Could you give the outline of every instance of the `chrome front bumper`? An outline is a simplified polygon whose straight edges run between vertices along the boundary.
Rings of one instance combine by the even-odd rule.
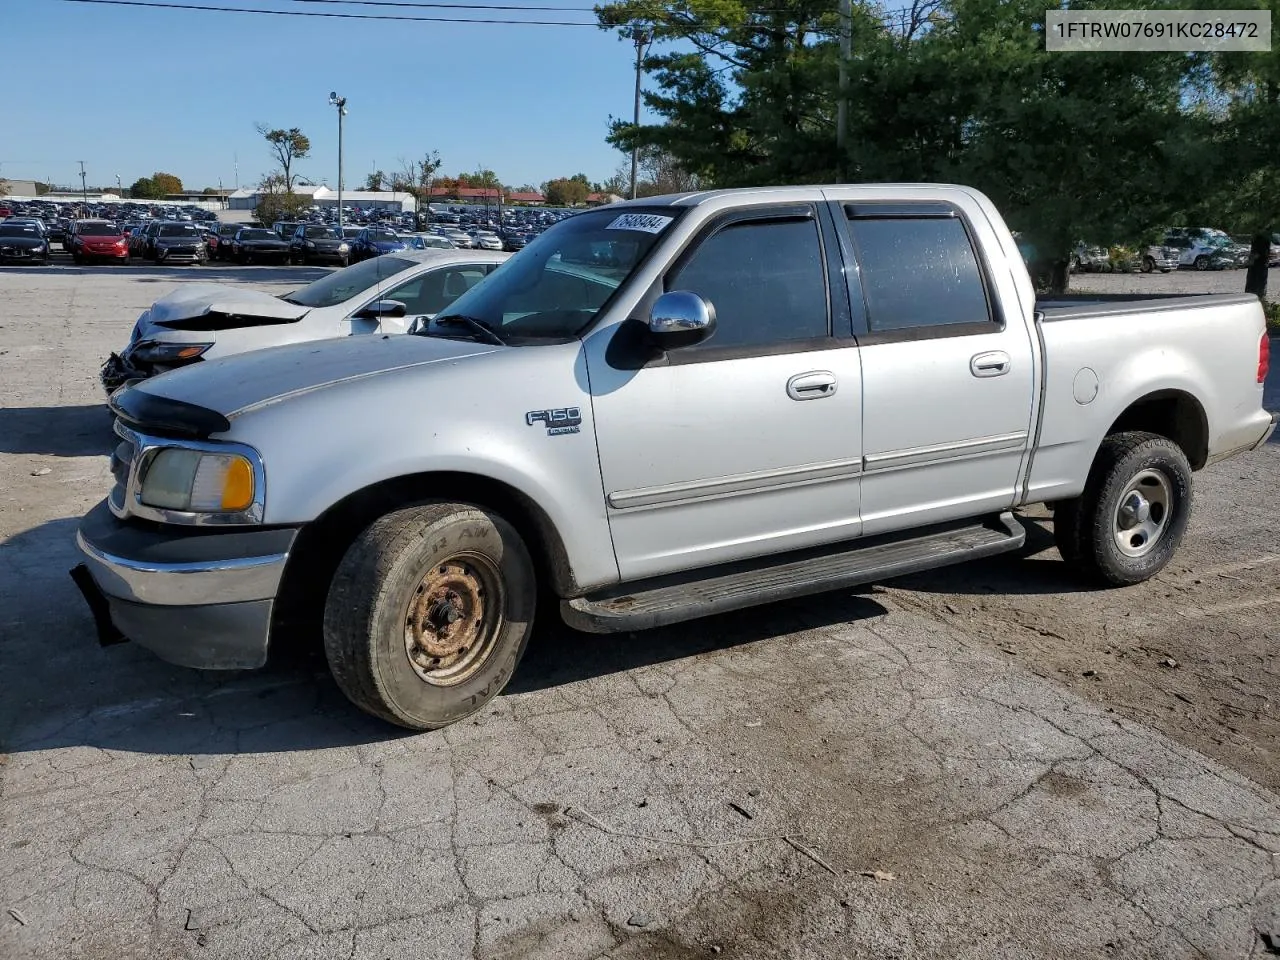
[[[165,563],[125,558],[107,553],[88,541],[83,532],[77,531],[76,542],[95,581],[107,596],[132,602],[163,606],[183,606],[222,603],[234,603],[275,598],[288,555],[283,553],[264,556],[196,562],[179,562]]]
[[[114,518],[104,500],[83,518],[75,540],[83,560],[71,574],[94,615],[102,644],[130,639],[173,664],[203,669],[251,669],[266,663],[274,603],[297,529],[243,530],[215,532],[143,526]]]

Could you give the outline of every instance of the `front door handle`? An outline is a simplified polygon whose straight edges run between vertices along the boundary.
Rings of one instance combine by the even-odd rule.
[[[1009,372],[1011,365],[1011,359],[1008,354],[1002,351],[993,351],[976,355],[971,358],[970,367],[973,376],[983,378],[1002,376]]]
[[[813,371],[793,376],[789,379],[787,385],[787,394],[791,399],[799,401],[817,399],[831,396],[835,394],[837,389],[837,380],[834,374],[828,371]]]

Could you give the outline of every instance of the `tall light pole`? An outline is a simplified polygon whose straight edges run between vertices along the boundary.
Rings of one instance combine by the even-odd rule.
[[[649,33],[637,28],[631,32],[636,51],[633,126],[638,129],[640,120],[640,115],[642,72],[644,50],[649,42]],[[639,145],[635,143],[632,150],[630,184],[630,198],[634,200],[637,196],[638,182],[638,157]]]
[[[120,175],[116,173],[115,177],[117,184],[117,193],[122,196],[122,184]]]
[[[87,208],[87,196],[86,177],[85,162],[81,160],[78,162],[80,166],[80,175],[82,182],[82,206]]]
[[[329,103],[337,108],[338,118],[338,185],[337,190],[338,196],[337,200],[338,206],[338,232],[341,237],[343,225],[343,206],[342,202],[343,180],[343,117],[347,114],[346,105],[348,100],[344,97],[339,97],[336,92],[331,92],[329,96]]]

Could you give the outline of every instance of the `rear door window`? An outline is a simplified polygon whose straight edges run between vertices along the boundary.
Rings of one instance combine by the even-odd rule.
[[[851,216],[848,223],[859,264],[859,274],[866,305],[869,327],[872,334],[927,328],[942,328],[994,323],[981,267],[962,219],[956,216],[872,216]]]

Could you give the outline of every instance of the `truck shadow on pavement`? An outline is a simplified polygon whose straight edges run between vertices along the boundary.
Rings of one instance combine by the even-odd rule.
[[[84,746],[141,753],[189,755],[197,765],[211,755],[266,754],[388,742],[414,735],[367,716],[346,700],[330,677],[318,637],[282,643],[265,669],[250,672],[208,673],[171,666],[131,643],[99,648],[87,609],[66,573],[79,559],[73,543],[78,517],[47,521],[0,544],[0,595],[11,596],[0,646],[4,675],[20,679],[0,699],[0,748],[11,753]],[[510,717],[516,697],[649,666],[715,654],[834,625],[886,615],[872,587],[806,597],[640,633],[599,636],[579,633],[548,617],[536,629],[524,658],[506,691],[484,711]],[[1051,535],[1037,523],[1028,522],[1028,544],[1023,553],[895,580],[893,588],[941,594],[997,592],[1047,593],[1078,589],[1057,559],[1025,560],[1051,543]]]
[[[87,608],[67,573],[80,560],[73,543],[78,517],[48,521],[0,542],[0,596],[11,598],[0,620],[0,669],[13,680],[0,700],[0,751],[12,753],[83,747],[151,754],[188,755],[196,766],[212,755],[267,754],[389,742],[408,736],[443,736],[406,732],[362,713],[343,696],[331,678],[318,640],[284,644],[261,671],[201,672],[170,665],[131,643],[99,647]],[[526,654],[508,689],[483,712],[510,717],[514,698],[589,679],[747,646],[808,630],[884,615],[887,610],[870,596],[844,591],[733,613],[633,635],[599,636],[578,633],[551,619],[537,627]]]
[[[1083,582],[1067,563],[1062,561],[1055,547],[1051,518],[1032,517],[1019,517],[1026,530],[1026,544],[1019,550],[987,559],[968,562],[899,578],[891,582],[894,587],[914,592],[944,595],[976,595],[987,594],[1034,595],[1077,593],[1094,588]],[[1044,558],[1031,560],[1045,551],[1050,551]]]
[[[112,430],[112,420],[105,403],[88,405],[43,407],[0,407],[0,453],[55,456],[60,457],[79,457],[109,454],[117,442]]]
[[[666,662],[707,655],[809,630],[887,615],[887,609],[869,595],[845,590],[770,604],[642,632],[607,635],[587,634],[572,630],[553,618],[537,627],[517,672],[503,693],[507,695],[527,693]]]

